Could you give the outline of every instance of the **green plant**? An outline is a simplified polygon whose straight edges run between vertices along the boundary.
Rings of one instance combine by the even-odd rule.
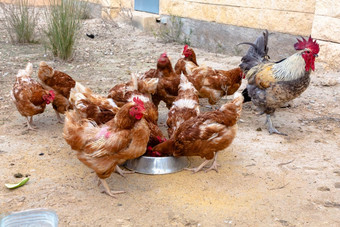
[[[47,25],[47,29],[45,32],[47,36],[48,41],[47,46],[52,52],[54,56],[64,60],[68,60],[72,57],[74,50],[74,46],[76,41],[78,37],[78,33],[81,27],[81,19],[86,9],[85,4],[79,1],[71,0],[50,0],[50,5],[46,13]]]
[[[78,2],[82,5],[80,5],[81,8],[80,19],[84,20],[89,19],[91,19],[91,9],[88,1],[82,1]]]
[[[189,36],[185,35],[182,30],[183,28],[183,23],[180,17],[174,16],[175,15],[170,15],[168,23],[164,24],[161,23],[158,31],[154,32],[154,35],[160,39],[164,42],[175,42],[183,44],[190,44],[190,35],[192,34],[192,30],[190,30],[190,32]]]
[[[242,51],[242,49],[238,46],[236,45],[233,49],[233,54],[237,56],[240,56]]]
[[[35,28],[37,24],[37,13],[34,7],[29,7],[29,0],[13,0],[10,4],[0,3],[0,6],[3,12],[4,16],[5,27],[8,33],[12,43],[31,43],[35,42],[34,38],[34,34]]]
[[[216,49],[216,53],[223,53],[225,49],[223,45],[218,41],[215,40],[215,43],[217,43]]]

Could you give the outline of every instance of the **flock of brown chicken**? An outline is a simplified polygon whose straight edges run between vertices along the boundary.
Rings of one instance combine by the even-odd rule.
[[[205,168],[217,171],[217,152],[226,148],[232,143],[237,131],[237,121],[240,116],[243,102],[251,100],[262,112],[267,114],[268,129],[270,133],[284,134],[275,129],[270,117],[278,107],[300,95],[309,86],[311,70],[314,70],[314,62],[320,48],[313,38],[299,40],[294,46],[297,53],[278,62],[270,62],[267,54],[268,32],[264,31],[253,43],[243,43],[251,46],[241,61],[240,67],[227,71],[197,65],[195,52],[186,45],[183,51],[184,57],[179,59],[174,68],[165,52],[158,59],[156,69],[151,69],[141,75],[133,74],[130,81],[112,87],[107,97],[94,94],[90,89],[75,81],[69,75],[53,69],[44,62],[40,63],[38,74],[39,82],[32,80],[33,68],[29,62],[25,70],[19,70],[12,92],[12,98],[20,114],[27,118],[27,126],[34,131],[33,116],[43,112],[47,104],[52,103],[59,122],[62,122],[59,114],[65,114],[63,137],[76,153],[79,160],[95,171],[107,194],[113,196],[124,191],[111,191],[105,180],[115,171],[122,175],[127,172],[118,167],[127,160],[137,158],[143,155],[154,156],[199,156],[206,159],[201,165],[190,170],[197,172]],[[207,98],[210,104],[215,105],[223,96],[235,94],[242,82],[242,78],[246,78],[248,82],[247,88],[232,101],[224,104],[218,109],[206,112],[200,112],[199,98]],[[166,123],[168,127],[168,140],[158,126],[158,106],[162,100],[169,110]],[[212,159],[212,164],[206,167]]]

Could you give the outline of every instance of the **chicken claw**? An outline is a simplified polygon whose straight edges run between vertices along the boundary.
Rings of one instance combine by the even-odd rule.
[[[271,118],[272,117],[268,114],[267,113],[266,124],[268,124],[268,130],[270,134],[277,134],[281,135],[288,136],[287,134],[279,132],[273,125]]]
[[[211,170],[215,170],[217,173],[218,171],[217,167],[218,168],[220,166],[217,162],[217,153],[215,153],[214,159],[212,165],[206,170],[204,171],[207,172]]]
[[[115,194],[121,194],[126,192],[124,191],[111,191],[105,179],[99,179],[101,184],[102,184],[104,188],[104,192],[110,196],[114,198],[116,198]]]
[[[57,122],[61,124],[63,124],[64,123],[61,117],[60,118],[60,114],[55,110],[55,111],[57,118]]]
[[[199,172],[202,168],[203,170],[203,167],[207,165],[210,161],[211,160],[205,160],[201,165],[195,168],[185,168],[185,170],[188,170],[194,172],[192,173],[196,173]]]
[[[115,171],[120,175],[123,177],[125,177],[124,173],[125,174],[131,174],[135,173],[135,171],[131,171],[123,170],[117,165],[116,166]]]
[[[27,118],[27,124],[28,130],[31,130],[36,131],[37,129],[38,128],[34,126],[33,121],[33,117],[31,115],[30,120],[28,116]]]

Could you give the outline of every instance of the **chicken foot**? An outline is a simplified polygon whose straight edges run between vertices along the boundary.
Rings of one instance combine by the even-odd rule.
[[[217,162],[217,153],[215,153],[213,160],[213,162],[211,166],[206,170],[204,171],[207,172],[211,170],[216,170],[214,171],[218,172],[218,169],[216,169],[220,166]]]
[[[268,130],[270,134],[274,134],[273,133],[281,135],[287,136],[287,134],[279,132],[273,125],[271,118],[272,117],[268,114],[267,113],[266,124],[268,124]]]
[[[125,177],[124,173],[125,174],[132,174],[136,172],[134,171],[129,171],[121,169],[118,165],[116,165],[115,172],[116,172],[123,177]]]
[[[196,173],[202,169],[204,168],[202,167],[204,167],[211,161],[209,160],[205,160],[201,165],[195,168],[185,168],[185,170],[188,170],[194,172],[192,173]]]
[[[55,111],[57,118],[57,122],[61,124],[63,124],[63,122],[62,118],[61,118],[59,113],[55,110]]]
[[[33,116],[29,116],[31,117],[26,117],[27,121],[27,125],[29,131],[30,130],[36,131],[37,129],[37,127],[34,127],[33,120]]]
[[[124,191],[111,191],[105,179],[101,179],[99,178],[98,186],[101,183],[102,184],[104,188],[104,192],[110,196],[114,198],[116,198],[115,195],[116,194],[121,194],[126,192]]]

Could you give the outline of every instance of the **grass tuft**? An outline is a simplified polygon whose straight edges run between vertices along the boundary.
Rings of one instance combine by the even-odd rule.
[[[34,38],[35,36],[34,32],[37,24],[37,16],[38,14],[34,7],[29,7],[29,0],[12,0],[9,4],[1,3],[0,1],[0,8],[2,9],[4,16],[5,27],[8,33],[12,43],[33,43],[35,42]]]
[[[45,33],[48,39],[47,48],[51,50],[54,56],[59,58],[63,60],[68,60],[73,57],[75,43],[78,37],[78,34],[81,27],[81,20],[84,16],[84,14],[87,9],[87,5],[82,2],[74,0],[50,0],[50,6],[46,12],[47,26]]]
[[[154,33],[155,36],[159,38],[162,42],[168,43],[175,42],[182,44],[186,44],[190,45],[190,36],[192,32],[191,30],[189,36],[183,33],[183,23],[180,17],[175,16],[170,14],[169,20],[168,23],[164,24],[160,23],[160,25],[159,30]]]

